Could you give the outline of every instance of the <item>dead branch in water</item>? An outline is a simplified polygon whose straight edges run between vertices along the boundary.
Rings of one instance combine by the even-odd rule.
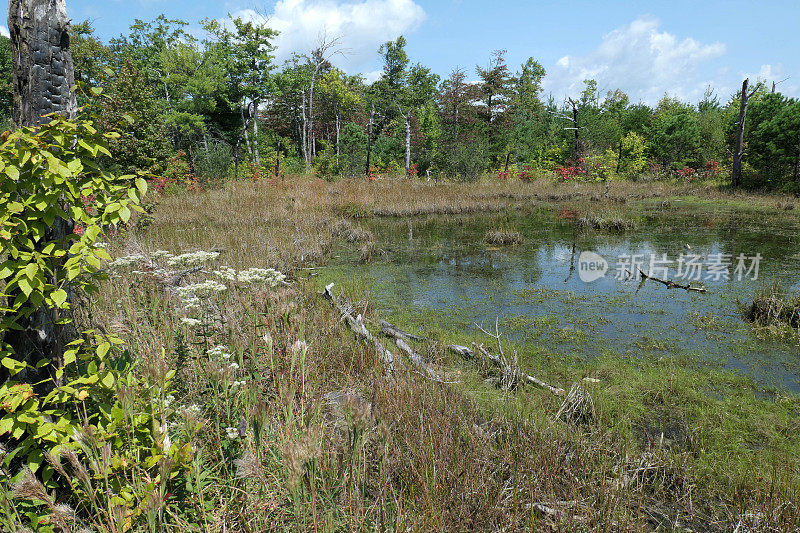
[[[689,292],[694,292],[705,293],[709,292],[703,287],[696,287],[689,285],[682,285],[677,283],[670,280],[665,280],[651,276],[647,275],[640,269],[638,269],[640,275],[643,280],[649,280],[657,282],[665,285],[668,289],[677,288],[685,290]],[[626,271],[631,278],[633,275],[630,271]]]
[[[502,370],[505,376],[535,385],[536,386],[545,389],[558,396],[562,396],[566,393],[563,389],[551,386],[547,383],[521,371],[515,357],[513,365],[509,363],[504,354],[500,340],[501,334],[499,331],[498,321],[496,319],[495,328],[495,333],[490,333],[476,324],[475,325],[479,330],[488,336],[495,338],[498,346],[499,355],[495,355],[486,350],[482,344],[472,344],[475,348],[475,352],[470,352],[474,356],[477,352]],[[457,349],[463,349],[464,347],[453,345],[448,348],[457,353],[462,353]]]
[[[396,346],[408,356],[412,363],[425,373],[429,378],[440,383],[445,383],[442,379],[431,365],[426,362],[423,357],[418,354],[410,347],[406,341],[411,340],[422,340],[427,341],[428,339],[407,332],[383,320],[380,321],[382,335],[394,339]]]
[[[352,306],[346,302],[342,302],[333,295],[332,290],[334,285],[332,283],[325,287],[323,295],[332,302],[334,306],[340,313],[352,331],[370,343],[373,344],[383,360],[386,374],[391,376],[394,371],[394,357],[367,329],[364,325],[360,313],[356,319],[352,315]]]

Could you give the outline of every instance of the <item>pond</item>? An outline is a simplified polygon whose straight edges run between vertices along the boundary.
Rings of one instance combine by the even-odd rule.
[[[502,333],[516,344],[546,351],[553,357],[589,358],[606,352],[629,358],[645,353],[656,356],[689,358],[743,372],[762,387],[800,391],[800,349],[796,340],[775,338],[758,332],[743,319],[743,306],[750,303],[757,288],[775,281],[790,289],[800,289],[800,247],[797,232],[700,212],[652,216],[640,213],[637,228],[620,233],[594,230],[578,230],[569,209],[556,210],[531,208],[490,215],[371,220],[364,223],[375,235],[380,253],[371,262],[361,263],[354,245],[343,245],[329,266],[320,272],[320,279],[366,292],[381,316],[401,327],[472,335],[476,341],[482,337],[475,324],[493,328],[496,318]],[[634,256],[647,274],[654,256],[654,276],[707,288],[707,293],[689,292],[652,281],[639,282],[625,273],[632,266]],[[487,230],[509,228],[521,232],[525,243],[513,246],[491,246],[484,241]],[[592,252],[607,260],[608,272],[591,282],[590,262],[579,262],[582,252]]]

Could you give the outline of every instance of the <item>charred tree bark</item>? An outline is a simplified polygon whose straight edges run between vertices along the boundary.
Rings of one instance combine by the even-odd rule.
[[[13,115],[16,125],[22,127],[36,127],[49,121],[48,114],[59,113],[73,120],[77,113],[76,96],[72,90],[74,83],[74,66],[70,50],[69,21],[64,0],[9,0],[8,20],[13,64],[13,80],[14,98]],[[3,340],[14,351],[16,358],[34,365],[42,359],[48,359],[51,363],[37,370],[25,370],[16,377],[37,386],[38,391],[49,390],[57,381],[54,371],[62,366],[66,327],[57,323],[65,316],[57,309],[43,306],[29,317],[16,321],[21,329],[8,331]],[[46,232],[42,242],[65,239],[74,229],[73,221],[57,218]],[[9,379],[4,367],[0,373],[0,382]],[[10,302],[14,300],[14,294],[8,296]]]
[[[74,118],[77,112],[76,95],[70,90],[74,85],[74,68],[71,54],[69,33],[70,20],[67,16],[64,0],[9,0],[8,20],[13,60],[14,99],[13,118],[18,126],[36,126],[50,121],[43,116],[55,112],[63,114],[69,118]]]
[[[745,79],[742,85],[739,117],[735,142],[735,146],[733,155],[732,176],[731,184],[735,187],[740,185],[742,172],[742,160],[744,153],[744,134],[748,102],[750,98],[755,93],[755,89],[748,94],[749,79]]]

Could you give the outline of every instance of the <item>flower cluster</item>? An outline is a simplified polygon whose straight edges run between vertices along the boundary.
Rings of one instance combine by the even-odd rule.
[[[215,275],[223,279],[234,282],[247,285],[258,285],[267,284],[274,288],[281,282],[285,280],[286,276],[280,272],[274,269],[252,268],[238,272],[232,268],[227,266],[223,266],[213,272]]]
[[[129,267],[139,263],[145,261],[145,257],[139,254],[132,255],[120,257],[110,262],[108,266],[112,270]]]
[[[170,257],[167,260],[168,266],[175,268],[192,268],[203,264],[218,258],[220,254],[219,252],[208,252],[200,250],[200,251],[182,254],[178,256]]]
[[[176,292],[181,300],[186,301],[191,301],[191,296],[202,297],[207,297],[227,290],[226,286],[214,280],[205,280],[205,281],[176,288]]]
[[[222,359],[226,361],[231,358],[231,354],[227,347],[219,345],[214,347],[207,350],[207,354],[211,357],[216,357]]]

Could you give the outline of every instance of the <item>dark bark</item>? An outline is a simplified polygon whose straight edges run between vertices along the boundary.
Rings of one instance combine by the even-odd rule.
[[[755,93],[755,90],[748,94],[749,79],[744,79],[742,86],[739,117],[735,142],[735,146],[733,155],[732,176],[731,184],[735,187],[740,185],[742,172],[742,160],[744,153],[744,134],[748,102],[750,97]]]
[[[19,126],[36,126],[50,121],[43,116],[56,111],[74,119],[77,111],[76,95],[71,90],[75,83],[73,61],[69,48],[70,40],[69,33],[70,21],[67,16],[64,0],[9,0],[8,20],[13,60],[14,105],[13,114],[14,122]]]
[[[72,88],[74,84],[74,66],[70,50],[69,23],[64,0],[10,0],[8,18],[13,64],[13,78],[14,98],[13,115],[16,125],[22,127],[36,127],[50,121],[45,115],[59,113],[73,120],[77,113],[77,100]],[[49,359],[51,363],[36,370],[28,369],[14,377],[36,385],[39,392],[48,390],[58,382],[54,372],[62,366],[65,339],[68,328],[56,322],[65,318],[65,311],[41,306],[31,316],[17,320],[18,329],[8,331],[3,339],[14,352],[16,358],[34,365],[42,359]],[[45,234],[41,247],[46,242],[63,240],[74,228],[73,221],[57,218]],[[4,367],[0,373],[0,382],[9,379]],[[11,294],[8,301],[13,301],[15,295]]]

